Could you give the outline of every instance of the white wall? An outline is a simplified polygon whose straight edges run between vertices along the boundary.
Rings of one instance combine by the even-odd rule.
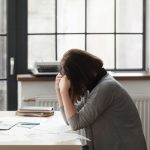
[[[30,98],[46,96],[47,97],[51,97],[55,99],[56,97],[56,95],[54,87],[54,82],[46,81],[32,81],[34,82],[28,81],[30,82],[27,81],[23,82],[18,82],[18,106],[20,107],[22,105],[23,99],[27,99]],[[131,81],[125,80],[127,81],[121,81],[120,79],[119,83],[120,82],[133,98],[141,98],[139,97],[145,98],[149,98],[150,100],[150,81],[148,80],[135,80]]]
[[[125,81],[119,81],[129,93],[131,96],[131,97],[136,98],[149,98],[150,100],[150,81],[148,80],[138,80],[140,81],[135,80],[131,81],[133,80],[128,81],[129,80]]]
[[[29,81],[19,81],[18,84],[18,108],[19,108],[24,105],[25,105],[24,100],[27,99],[25,100],[29,99],[34,98],[32,99],[39,97],[48,97],[52,99],[56,99],[56,95],[54,86],[54,82],[46,81],[31,81],[33,82]]]

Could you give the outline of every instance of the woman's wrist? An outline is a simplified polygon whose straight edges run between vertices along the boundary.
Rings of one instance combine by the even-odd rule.
[[[69,94],[69,90],[60,90],[61,96],[64,97],[70,97]]]
[[[59,86],[55,86],[55,90],[56,92],[59,91],[60,91],[60,90]]]

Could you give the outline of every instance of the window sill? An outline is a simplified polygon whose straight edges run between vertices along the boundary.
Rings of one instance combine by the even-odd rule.
[[[54,81],[55,80],[55,76],[35,76],[31,74],[18,74],[17,77],[17,81]]]
[[[150,80],[150,73],[144,71],[142,72],[109,72],[115,79],[120,80]]]
[[[127,72],[108,72],[117,80],[150,80],[150,73],[144,72],[131,72],[133,73]],[[35,76],[31,74],[18,74],[17,77],[17,81],[53,81],[55,80],[55,76]]]

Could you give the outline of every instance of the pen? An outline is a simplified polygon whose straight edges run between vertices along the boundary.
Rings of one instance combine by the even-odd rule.
[[[40,125],[40,123],[28,122],[20,122],[21,125]]]

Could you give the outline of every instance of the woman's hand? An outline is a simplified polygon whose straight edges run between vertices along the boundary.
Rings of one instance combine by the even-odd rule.
[[[62,76],[59,72],[55,79],[55,89],[56,91],[60,90],[59,85],[60,79],[61,81]]]
[[[60,73],[56,76],[55,83],[55,88],[57,96],[57,97],[59,104],[60,107],[63,106],[63,102],[62,97],[63,95],[63,97],[67,95],[68,97],[69,95],[69,90],[71,86],[70,79],[69,81],[66,75],[62,76]],[[67,98],[64,98],[64,102],[66,99]]]
[[[74,116],[76,112],[75,107],[73,103],[69,94],[69,90],[71,86],[71,82],[70,81],[65,74],[61,79],[59,83],[60,92],[64,108],[67,119],[73,116],[73,114]]]
[[[71,82],[70,81],[65,74],[60,80],[59,84],[60,92],[62,93],[66,92],[65,93],[67,92],[68,93],[71,86]]]
[[[59,84],[62,77],[62,75],[60,73],[56,76],[55,81],[55,87],[57,98],[59,103],[59,107],[63,106],[63,104],[60,92]]]

